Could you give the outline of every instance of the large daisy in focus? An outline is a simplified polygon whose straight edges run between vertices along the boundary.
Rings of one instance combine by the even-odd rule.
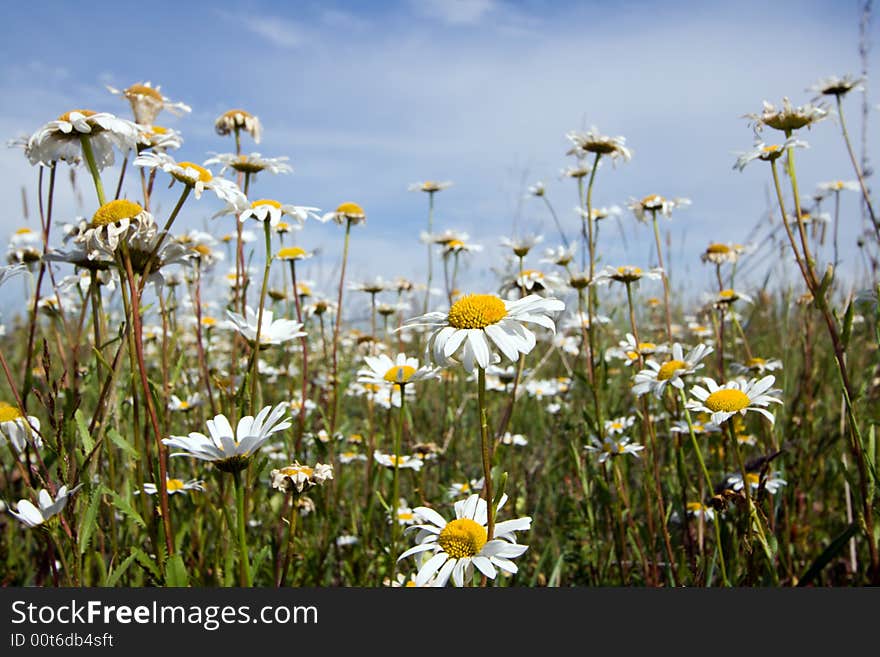
[[[564,310],[565,306],[561,300],[530,295],[522,299],[510,301],[491,294],[471,294],[462,297],[451,306],[448,312],[433,312],[408,320],[405,324],[431,327],[435,330],[430,337],[427,346],[436,364],[445,366],[453,362],[460,362],[468,372],[473,372],[476,365],[483,369],[500,360],[495,348],[511,361],[517,361],[520,354],[528,354],[536,345],[535,333],[525,327],[523,323],[534,323],[555,332],[555,323],[551,315]]]
[[[715,424],[720,424],[737,414],[744,415],[750,410],[764,415],[772,424],[775,417],[765,408],[771,403],[783,404],[781,400],[768,394],[773,392],[771,388],[776,379],[772,374],[760,379],[740,380],[732,380],[720,387],[713,379],[707,377],[703,379],[706,387],[694,386],[691,390],[692,400],[687,403],[687,408],[693,411],[711,414],[711,421]]]
[[[410,556],[431,551],[433,555],[423,563],[416,576],[416,585],[421,586],[431,581],[432,586],[443,587],[452,579],[453,584],[460,587],[472,579],[475,567],[489,579],[495,579],[499,569],[512,574],[517,572],[518,568],[511,560],[523,554],[529,546],[516,544],[515,532],[529,530],[532,518],[527,517],[495,523],[493,540],[488,540],[487,523],[487,503],[477,493],[455,503],[455,520],[448,521],[432,508],[418,506],[413,510],[428,522],[410,528],[417,529],[416,545],[400,555],[398,561]],[[498,511],[505,504],[507,496],[503,495],[498,506]]]
[[[24,150],[33,165],[39,164],[48,165],[57,161],[65,161],[73,165],[83,160],[82,140],[88,140],[97,168],[101,170],[114,163],[114,146],[124,152],[136,148],[141,130],[135,123],[105,112],[96,112],[84,109],[77,109],[64,113],[56,119],[45,124],[30,137]]]

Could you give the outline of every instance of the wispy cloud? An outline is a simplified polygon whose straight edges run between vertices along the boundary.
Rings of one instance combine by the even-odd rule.
[[[218,13],[226,20],[237,24],[258,37],[265,40],[268,44],[285,49],[290,49],[302,46],[307,39],[303,28],[292,21],[277,16],[259,15],[247,15],[220,10]]]
[[[499,7],[497,0],[414,0],[410,3],[416,11],[428,17],[438,19],[450,25],[472,25],[480,22]]]

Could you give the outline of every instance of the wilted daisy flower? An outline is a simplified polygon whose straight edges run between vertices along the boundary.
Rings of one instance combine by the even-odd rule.
[[[587,133],[573,131],[566,134],[567,139],[574,145],[566,154],[574,155],[580,158],[585,157],[589,154],[608,155],[614,163],[618,158],[628,162],[632,156],[631,150],[625,147],[625,138],[621,136],[612,137],[599,134],[597,129],[594,125]]]
[[[159,85],[154,87],[147,81],[142,83],[136,83],[122,90],[107,85],[107,89],[114,95],[121,95],[129,101],[137,124],[153,124],[160,111],[164,109],[178,116],[191,112],[191,107],[181,102],[173,102],[162,94]]]
[[[633,211],[635,218],[641,222],[646,222],[655,215],[661,215],[668,218],[671,217],[673,209],[687,207],[691,202],[688,198],[683,198],[667,199],[657,194],[653,194],[644,197],[639,200],[632,199],[628,204],[629,209]]]
[[[362,207],[356,203],[350,202],[345,202],[338,206],[336,210],[332,212],[327,213],[317,218],[323,223],[333,220],[336,223],[341,225],[349,222],[354,225],[365,223],[366,219],[366,215]]]
[[[440,182],[427,180],[427,181],[413,183],[408,186],[408,191],[420,191],[428,193],[434,193],[451,187],[453,183],[450,181],[444,181]]]
[[[233,170],[237,172],[254,175],[263,171],[267,171],[272,174],[288,174],[293,172],[293,168],[286,162],[290,159],[285,156],[271,158],[263,156],[259,153],[255,152],[248,154],[222,153],[212,153],[212,157],[204,162],[204,167],[221,164],[220,175],[224,174],[228,170]]]
[[[15,510],[8,508],[8,512],[29,528],[35,527],[42,524],[62,511],[65,507],[69,497],[83,485],[81,484],[68,491],[66,485],[62,485],[57,491],[54,500],[49,492],[43,488],[38,495],[38,507],[24,498],[17,503]]]
[[[24,416],[18,408],[5,402],[0,402],[0,438],[4,444],[7,439],[19,453],[25,449],[27,442],[32,442],[37,449],[42,448],[43,444],[40,434],[40,422],[36,416]]]
[[[769,375],[759,380],[753,379],[748,381],[740,380],[732,380],[721,386],[709,377],[702,378],[706,387],[694,386],[691,390],[692,399],[686,404],[689,410],[711,414],[712,422],[719,425],[736,414],[745,415],[748,410],[760,413],[773,423],[775,418],[765,407],[772,403],[782,404],[781,400],[768,394],[775,380],[774,375]]]
[[[630,437],[623,437],[615,438],[609,435],[602,440],[594,436],[591,438],[592,444],[584,446],[587,451],[599,453],[598,462],[601,464],[612,458],[627,454],[639,458],[638,452],[644,449],[644,446],[636,443],[631,443]]]
[[[539,235],[526,235],[528,236],[510,238],[505,237],[500,240],[500,245],[507,248],[510,248],[517,257],[522,258],[528,254],[532,248],[543,241],[543,236]]]
[[[416,585],[421,586],[433,579],[432,585],[436,587],[445,586],[451,578],[455,585],[461,587],[473,577],[474,568],[491,580],[496,578],[499,569],[508,573],[516,573],[518,569],[511,560],[523,554],[529,547],[516,543],[515,532],[529,530],[532,518],[527,517],[495,523],[493,540],[488,540],[487,522],[488,518],[486,501],[475,494],[454,504],[456,519],[448,521],[433,509],[426,507],[416,507],[415,511],[426,520],[425,524],[415,525],[409,529],[418,529],[415,546],[401,554],[398,561],[407,557],[431,551],[434,555],[422,564],[416,578]],[[495,512],[500,510],[507,500],[507,496],[503,495]]]
[[[427,349],[432,351],[434,363],[444,366],[455,361],[453,357],[460,351],[460,361],[468,372],[473,372],[476,365],[485,370],[492,362],[501,359],[494,351],[493,345],[511,361],[517,361],[520,353],[527,354],[534,348],[536,341],[534,333],[525,327],[523,323],[535,323],[555,332],[555,324],[550,315],[564,310],[565,306],[561,300],[531,295],[519,300],[508,301],[494,295],[484,294],[471,294],[462,297],[452,305],[447,313],[433,312],[408,320],[407,325],[426,326],[435,329],[428,340]]]
[[[204,480],[192,479],[185,481],[181,479],[166,477],[166,487],[169,495],[176,494],[184,494],[190,491],[205,491]],[[149,495],[155,495],[158,491],[158,487],[152,482],[143,483],[143,492]]]
[[[819,80],[813,85],[806,90],[814,92],[817,94],[814,100],[824,95],[829,96],[841,97],[854,90],[863,90],[864,78],[856,78],[850,74],[847,74],[842,77],[836,76],[830,76]]]
[[[247,208],[247,201],[244,195],[234,182],[221,178],[216,177],[207,169],[194,163],[186,161],[177,162],[174,158],[165,153],[146,152],[141,154],[133,161],[134,165],[153,169],[158,168],[172,176],[175,180],[193,188],[194,195],[198,200],[205,190],[213,191],[216,196],[230,205],[242,209]]]
[[[772,162],[784,155],[787,150],[794,148],[810,148],[807,142],[790,137],[783,144],[765,144],[762,140],[757,140],[754,145],[752,150],[740,153],[733,167],[741,171],[751,162],[755,160],[759,160],[767,162]]]
[[[239,213],[239,222],[250,218],[260,222],[268,221],[271,227],[275,228],[281,223],[282,217],[287,216],[294,218],[301,225],[310,217],[320,220],[319,208],[307,206],[300,206],[289,204],[283,204],[271,199],[261,199],[251,202],[249,207]],[[236,213],[237,207],[228,208],[224,213]]]
[[[604,426],[605,434],[611,436],[621,434],[634,425],[636,419],[635,416],[629,415],[631,416],[622,416],[612,419],[604,421]]]
[[[396,456],[391,454],[387,454],[379,450],[375,450],[373,456],[376,463],[385,467],[403,469],[411,469],[418,472],[424,464],[423,460],[415,456],[409,455],[404,455]]]
[[[224,113],[215,120],[215,129],[218,134],[223,136],[235,133],[236,137],[242,131],[249,133],[257,144],[261,142],[262,127],[258,118],[250,113],[242,109],[233,109]]]
[[[292,464],[280,469],[273,469],[270,474],[272,488],[287,492],[301,493],[316,486],[321,485],[328,479],[333,479],[333,465],[317,463],[314,467],[303,465],[296,461]]]
[[[629,265],[616,267],[607,266],[594,277],[592,284],[599,285],[603,285],[608,284],[611,280],[623,283],[633,283],[644,278],[655,280],[661,280],[663,271],[660,267],[656,267],[646,271],[638,267]]]
[[[712,352],[713,348],[700,343],[685,356],[681,344],[675,342],[672,347],[672,358],[661,365],[651,358],[645,361],[646,368],[636,374],[634,378],[633,393],[638,397],[650,392],[658,399],[662,397],[667,385],[671,385],[680,390],[684,390],[684,383],[682,377],[694,373],[703,366],[700,362],[705,356]]]
[[[377,356],[365,356],[364,360],[367,366],[358,370],[358,381],[362,383],[369,383],[379,385],[386,385],[399,386],[420,381],[437,378],[438,373],[440,368],[420,367],[418,359],[412,357],[408,358],[405,354],[399,353],[394,361],[384,353]]]
[[[59,118],[44,125],[29,138],[25,151],[31,164],[49,165],[54,162],[65,161],[72,165],[81,161],[84,157],[82,150],[82,139],[88,139],[96,166],[100,170],[114,163],[114,146],[123,152],[136,148],[140,129],[134,122],[119,118],[110,113],[79,109],[64,113]]]
[[[259,325],[259,342],[260,349],[265,349],[270,346],[275,345],[305,336],[307,334],[301,331],[303,324],[294,320],[282,319],[275,320],[273,311],[264,308],[262,320]],[[258,314],[248,305],[243,316],[227,309],[227,316],[229,320],[227,327],[235,330],[240,334],[252,345],[256,342],[258,323]]]
[[[744,116],[751,119],[756,132],[761,130],[765,126],[788,133],[809,126],[829,116],[827,109],[809,103],[799,107],[794,107],[788,98],[784,96],[782,106],[779,110],[771,103],[764,101],[761,113],[752,113]]]
[[[285,417],[287,404],[281,403],[274,407],[266,406],[255,416],[241,417],[234,431],[225,415],[218,415],[206,422],[210,437],[198,432],[192,432],[187,436],[172,436],[162,441],[166,446],[185,450],[170,456],[188,456],[214,463],[217,468],[226,472],[235,472],[245,468],[251,455],[255,453],[273,434],[289,428],[292,422]]]

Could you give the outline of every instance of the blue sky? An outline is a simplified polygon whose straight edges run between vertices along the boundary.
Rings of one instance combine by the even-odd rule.
[[[735,152],[749,149],[753,138],[743,114],[760,110],[761,100],[807,102],[807,87],[823,76],[858,73],[858,2],[550,2],[403,0],[395,2],[199,2],[107,3],[19,3],[5,14],[0,71],[0,133],[7,139],[30,132],[69,109],[83,107],[128,115],[127,104],[106,92],[104,84],[122,87],[149,79],[173,99],[191,104],[194,112],[180,120],[165,114],[158,120],[183,131],[185,142],[177,158],[199,162],[234,145],[213,133],[213,119],[228,108],[242,107],[259,116],[264,126],[263,143],[244,147],[269,156],[290,156],[293,176],[261,176],[253,195],[331,209],[347,199],[361,203],[369,220],[353,234],[352,280],[374,275],[424,277],[424,250],[417,237],[426,224],[426,195],[406,192],[408,183],[426,179],[453,180],[454,186],[438,195],[435,227],[465,230],[488,250],[466,273],[475,281],[485,280],[489,265],[497,261],[499,236],[543,231],[547,246],[557,243],[551,217],[536,199],[523,200],[527,187],[541,179],[572,237],[577,229],[575,185],[558,174],[568,164],[566,131],[597,126],[604,134],[625,136],[635,155],[630,163],[602,167],[597,176],[595,204],[624,206],[629,198],[655,193],[694,201],[667,225],[673,246],[671,267],[679,285],[691,278],[701,287],[710,279],[698,256],[710,240],[743,241],[768,210],[769,172],[758,162],[742,173],[732,170]],[[828,120],[804,135],[812,147],[799,155],[799,177],[806,193],[820,181],[853,177],[836,122]],[[23,185],[34,209],[36,175],[17,149],[1,149],[0,191],[8,201],[0,218],[0,236],[25,224],[18,207]],[[652,234],[624,213],[621,228],[602,229],[600,249],[606,264],[651,264]],[[306,247],[320,247],[326,255],[313,265],[332,270],[341,246],[341,230],[312,223],[297,238]],[[83,184],[85,207],[62,184],[55,218],[61,221],[94,212],[89,188]],[[844,198],[846,266],[856,272],[857,196]],[[208,219],[219,204],[208,199],[188,205],[179,226],[229,230]],[[849,125],[858,134],[861,95],[847,100]],[[869,146],[875,150],[880,134],[870,123]],[[871,71],[878,67],[876,47],[870,58]],[[167,212],[175,193],[161,197]]]

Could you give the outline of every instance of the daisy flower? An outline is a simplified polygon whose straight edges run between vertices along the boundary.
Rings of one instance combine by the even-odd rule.
[[[263,171],[267,171],[272,174],[286,174],[293,173],[293,168],[286,162],[290,159],[285,156],[271,158],[263,156],[259,153],[255,152],[248,154],[220,153],[211,153],[212,157],[204,162],[204,166],[221,165],[220,174],[222,175],[228,170],[233,170],[237,172],[254,175]]]
[[[280,469],[273,469],[270,474],[272,488],[287,492],[293,492],[299,494],[309,489],[322,484],[329,479],[333,479],[333,465],[317,463],[314,467],[303,465],[296,461],[292,464]]]
[[[509,238],[505,237],[500,240],[500,245],[507,248],[511,249],[517,257],[522,258],[528,254],[532,248],[543,241],[543,236],[539,235],[530,235],[517,238]]]
[[[104,204],[94,214],[90,222],[81,222],[70,237],[73,242],[86,250],[90,259],[98,259],[103,256],[113,258],[120,242],[125,242],[136,233],[156,233],[158,229],[151,214],[145,211],[141,205],[125,199],[117,199]]]
[[[752,161],[757,160],[768,162],[772,162],[779,158],[788,150],[794,148],[808,148],[809,146],[807,142],[791,137],[781,144],[765,144],[762,140],[757,140],[754,145],[752,150],[739,153],[733,168],[737,169],[741,171]]]
[[[418,359],[399,353],[394,360],[384,354],[376,356],[365,356],[364,360],[367,366],[358,370],[358,382],[371,384],[399,386],[420,381],[437,378],[440,368],[420,367]]]
[[[827,109],[809,103],[799,107],[793,107],[789,99],[785,96],[782,103],[782,107],[778,109],[772,104],[764,100],[761,112],[748,114],[744,117],[751,119],[754,130],[759,131],[765,126],[787,133],[805,127],[809,127],[813,124],[827,117],[828,113]]]
[[[736,414],[744,415],[749,411],[757,412],[764,416],[773,424],[775,418],[765,407],[772,403],[782,404],[781,400],[768,394],[776,378],[772,374],[761,379],[739,380],[732,380],[721,386],[708,376],[703,378],[706,387],[694,386],[691,390],[691,394],[694,398],[687,403],[687,408],[692,411],[707,413],[711,415],[712,422],[719,425]]]
[[[711,262],[715,264],[723,264],[727,263],[731,264],[736,262],[739,254],[732,244],[728,244],[717,242],[711,242],[701,256],[702,262]]]
[[[243,222],[249,218],[261,222],[269,222],[270,226],[274,228],[278,227],[284,216],[292,217],[301,225],[310,217],[320,220],[319,208],[308,206],[300,206],[289,204],[283,204],[273,199],[259,199],[250,203],[249,207],[239,213],[239,221]],[[235,214],[237,209],[233,206],[227,209],[223,214]]]
[[[178,149],[182,146],[183,140],[182,135],[179,131],[157,125],[139,125],[140,131],[138,139],[138,151],[146,149],[151,149],[155,151],[165,151],[169,149]]]
[[[651,194],[639,200],[633,199],[628,203],[629,209],[633,211],[634,215],[638,221],[645,223],[655,215],[661,215],[668,218],[671,217],[673,209],[685,207],[690,205],[691,201],[686,198],[667,199],[657,194]]]
[[[470,243],[457,239],[451,239],[443,243],[439,251],[443,256],[456,255],[460,253],[469,253],[480,252],[483,250],[483,246],[478,244]]]
[[[192,479],[185,482],[181,479],[166,477],[166,485],[169,495],[174,494],[184,494],[190,491],[205,491],[204,480]],[[152,482],[143,483],[143,491],[148,495],[155,495],[158,491],[158,487]]]
[[[173,394],[170,397],[168,405],[168,409],[173,412],[188,412],[204,404],[204,402],[200,394],[197,392],[190,395],[184,400]]]
[[[213,462],[218,469],[228,472],[235,472],[245,468],[251,455],[255,453],[273,434],[289,428],[292,424],[286,417],[286,403],[280,403],[274,407],[266,406],[255,416],[241,417],[234,431],[227,417],[221,414],[207,421],[209,436],[193,431],[187,436],[172,436],[162,441],[166,446],[185,450],[170,456],[188,456],[207,461]]]
[[[21,227],[10,238],[7,260],[11,265],[26,264],[34,263],[39,261],[42,255],[42,239],[41,234],[26,227]]]
[[[54,500],[49,492],[43,488],[38,495],[38,506],[34,505],[31,501],[23,499],[18,502],[15,510],[8,508],[8,512],[30,529],[42,524],[62,511],[65,507],[69,497],[83,485],[81,484],[68,491],[66,485],[62,485],[57,491]]]
[[[259,346],[261,350],[288,341],[303,337],[307,334],[300,330],[303,324],[294,320],[282,319],[275,320],[273,310],[264,309],[262,320],[259,326]],[[258,324],[258,315],[251,307],[247,305],[244,318],[241,314],[227,310],[227,327],[235,330],[253,345],[256,340]]]
[[[403,469],[411,469],[418,472],[422,467],[424,463],[421,459],[415,456],[407,455],[403,455],[397,456],[385,453],[379,450],[375,450],[373,456],[376,463],[385,467]]]
[[[783,368],[782,360],[776,359],[766,359],[759,357],[753,357],[742,363],[735,363],[731,364],[731,370],[740,375],[755,374],[765,374],[765,373],[779,370]]]
[[[468,372],[473,372],[476,366],[485,370],[492,362],[500,360],[495,347],[511,361],[517,361],[520,353],[527,354],[534,348],[536,341],[534,333],[525,327],[523,323],[535,323],[548,329],[555,333],[555,324],[550,315],[564,310],[565,306],[561,300],[531,295],[519,300],[508,301],[491,294],[471,294],[462,297],[453,304],[447,313],[433,312],[408,320],[405,324],[431,327],[435,329],[429,338],[426,349],[433,354],[433,361],[439,365],[448,365],[460,351],[460,361]]]
[[[837,180],[833,181],[819,183],[817,186],[818,191],[824,195],[829,193],[833,193],[843,191],[860,191],[860,187],[858,181],[850,181]]]
[[[663,271],[660,267],[656,267],[646,271],[638,267],[629,265],[616,267],[608,266],[596,274],[591,284],[600,285],[608,284],[611,280],[623,283],[632,283],[645,278],[653,280],[661,280]]]
[[[114,146],[123,152],[136,148],[141,129],[131,121],[121,119],[110,113],[79,109],[64,113],[58,119],[49,122],[36,131],[28,140],[25,152],[32,164],[49,165],[54,162],[65,161],[73,165],[83,160],[82,139],[88,139],[97,168],[101,170],[114,163]]]
[[[367,457],[363,454],[353,450],[348,450],[350,451],[345,451],[338,454],[337,457],[341,464],[346,464],[351,463],[357,461],[366,461]]]
[[[781,487],[786,486],[788,482],[784,479],[780,477],[778,473],[772,473],[764,479],[763,484],[766,491],[771,494],[778,492]],[[728,475],[722,487],[725,489],[731,489],[735,491],[739,491],[743,489],[743,480],[741,472]],[[749,484],[751,491],[757,491],[761,484],[761,477],[759,473],[755,472],[746,472],[746,480]]]
[[[320,222],[325,223],[331,220],[340,225],[349,222],[353,225],[361,224],[366,222],[366,215],[362,207],[356,203],[350,202],[345,202],[338,206],[336,210],[317,217]]]
[[[661,365],[651,358],[645,361],[646,368],[637,373],[634,378],[633,393],[639,397],[649,392],[653,393],[656,398],[661,399],[668,384],[680,390],[684,389],[683,377],[694,373],[704,366],[699,362],[714,350],[713,348],[703,344],[696,345],[685,357],[681,344],[675,342],[672,347],[672,358]]]
[[[249,133],[257,144],[261,142],[262,128],[259,118],[242,109],[233,109],[224,113],[215,120],[215,129],[217,133],[222,136],[228,135],[234,133],[237,139],[241,131]]]
[[[575,257],[575,246],[560,246],[545,249],[545,257],[539,261],[542,262],[551,263],[558,266],[565,267],[571,263],[572,263]]]
[[[612,419],[604,421],[605,434],[611,436],[621,434],[634,425],[636,419],[635,416],[629,415],[631,416],[622,416]]]
[[[408,191],[420,191],[428,193],[433,193],[447,189],[454,184],[450,181],[444,181],[440,182],[427,180],[427,181],[413,183],[408,186]]]
[[[521,434],[511,434],[508,430],[499,440],[500,444],[506,445],[519,446],[524,446],[528,445],[528,440]]]
[[[614,163],[617,159],[628,161],[632,158],[632,151],[625,146],[625,138],[621,136],[612,137],[599,134],[597,129],[594,125],[587,133],[573,131],[566,134],[566,138],[572,143],[572,147],[566,154],[584,158],[587,154],[608,155]]]
[[[537,197],[541,197],[545,196],[546,192],[545,184],[540,181],[535,184],[529,187],[527,191],[529,195]]]
[[[721,427],[711,422],[704,422],[697,418],[693,418],[691,424],[695,435],[702,435],[721,432]],[[674,423],[670,428],[670,432],[674,433],[689,434],[691,429],[686,421],[682,420]]]
[[[403,526],[408,526],[425,521],[419,514],[409,507],[405,498],[400,498],[395,513],[398,523]],[[392,521],[391,517],[388,522]]]
[[[842,97],[851,91],[864,89],[864,78],[856,78],[849,73],[841,77],[837,76],[830,76],[819,80],[813,85],[806,90],[814,92],[818,95],[814,100],[824,95],[829,96]]]
[[[5,402],[0,402],[0,442],[10,441],[15,450],[20,453],[25,449],[27,442],[32,442],[35,447],[39,449],[43,446],[42,439],[39,433],[41,424],[36,416],[24,416],[18,408]]]
[[[622,358],[627,366],[639,361],[640,356],[645,357],[668,352],[669,348],[665,345],[646,341],[636,343],[635,337],[631,333],[627,333],[625,339],[619,342],[619,347],[606,350],[606,361],[612,358]]]
[[[459,588],[472,579],[475,568],[489,579],[495,579],[499,569],[510,574],[516,573],[518,569],[511,559],[521,556],[529,547],[516,543],[515,532],[529,530],[532,518],[527,517],[495,523],[493,540],[488,540],[487,521],[487,503],[475,493],[464,500],[454,503],[455,519],[448,521],[436,511],[427,507],[417,507],[413,509],[427,521],[409,528],[417,530],[416,545],[400,555],[398,561],[407,557],[428,552],[434,553],[420,568],[416,577],[416,586],[422,586],[433,578],[432,586],[443,587],[451,580]],[[508,497],[503,494],[496,511],[500,510]]]
[[[244,210],[248,205],[245,196],[234,182],[221,178],[216,177],[207,169],[197,164],[186,161],[177,162],[174,158],[165,153],[148,152],[140,154],[133,162],[134,165],[152,169],[160,169],[172,176],[175,180],[193,188],[195,197],[199,199],[205,190],[211,191],[220,199],[233,206]]]
[[[599,453],[598,463],[605,463],[608,459],[628,454],[633,456],[639,458],[638,452],[644,449],[643,445],[635,443],[631,443],[631,439],[628,437],[615,438],[608,436],[602,440],[595,436],[592,436],[592,444],[584,446],[587,451]]]

